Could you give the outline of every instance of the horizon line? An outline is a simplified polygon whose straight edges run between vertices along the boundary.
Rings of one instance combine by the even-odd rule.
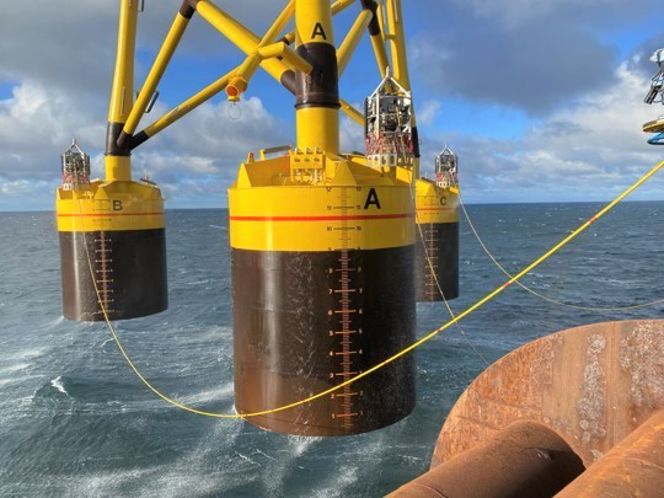
[[[467,206],[507,206],[512,205],[516,206],[521,205],[552,205],[557,204],[561,205],[572,204],[604,204],[610,202],[609,200],[599,200],[597,201],[548,201],[544,202],[540,201],[501,202],[473,202],[463,203]],[[223,211],[228,210],[228,206],[223,207],[185,207],[165,208],[164,211]],[[4,209],[0,209],[0,214],[46,213],[55,213],[55,209],[28,209],[24,210]],[[623,201],[623,203],[663,203],[664,199],[654,200],[631,199]]]

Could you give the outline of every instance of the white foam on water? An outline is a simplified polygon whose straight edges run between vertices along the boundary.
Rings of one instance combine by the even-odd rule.
[[[68,392],[67,392],[62,383],[62,378],[63,377],[59,376],[54,379],[51,380],[50,385],[57,390],[63,394],[67,396],[69,396]]]
[[[238,457],[247,462],[253,465],[254,465],[258,464],[253,460],[247,456],[243,454],[238,451],[235,452],[235,453]]]
[[[47,323],[45,328],[48,329],[46,330],[52,329],[57,327],[64,322],[65,319],[63,315],[60,315],[58,318]]]
[[[333,498],[350,496],[347,489],[351,487],[358,481],[358,467],[346,465],[347,466],[342,466],[331,473],[330,477],[326,479],[325,483],[316,490],[312,490],[311,494],[312,498]]]
[[[233,487],[233,475],[238,461],[247,462],[242,465],[260,465],[248,456],[234,450],[236,441],[242,431],[243,425],[242,421],[223,421],[214,424],[212,430],[201,438],[199,445],[184,453],[174,462],[159,467],[150,479],[142,479],[138,481],[139,486],[134,495],[143,497],[176,498],[183,496],[225,495],[223,490],[228,486]],[[224,448],[227,455],[223,458],[234,464],[229,468],[226,462],[222,462],[218,470],[210,472],[208,464],[210,460],[219,460],[220,448]],[[197,473],[195,469],[208,468],[204,473]]]
[[[274,457],[266,453],[258,448],[255,449],[256,453],[257,453],[268,459],[272,461],[277,461],[277,458]]]
[[[43,355],[48,350],[45,348],[40,348],[35,348],[29,349],[15,353],[13,356],[16,359],[27,360],[38,357]]]
[[[294,436],[290,436],[288,443],[292,450],[292,454],[296,457],[300,457],[312,446],[316,443],[321,441],[324,439],[321,437],[314,437]]]
[[[31,366],[30,365],[29,363],[16,363],[18,364],[11,365],[0,369],[0,374],[9,374],[21,371],[26,369]]]
[[[277,450],[280,456],[267,464],[266,471],[263,476],[263,485],[268,492],[268,496],[283,496],[284,492],[283,488],[287,475],[297,469],[303,469],[297,464],[297,460],[303,456],[309,449],[317,443],[324,439],[319,437],[289,436],[287,438],[286,448]]]
[[[119,495],[119,487],[133,481],[137,480],[141,481],[155,470],[148,468],[146,469],[137,469],[121,471],[101,472],[91,475],[85,475],[72,479],[71,483],[67,483],[67,487],[72,496],[110,496]]]
[[[0,387],[4,386],[9,384],[16,383],[32,378],[32,376],[19,376],[21,377],[4,378],[0,378]]]
[[[209,283],[212,281],[209,279],[203,279],[205,280],[200,280],[192,282],[186,282],[185,285],[192,286],[204,285]]]
[[[231,401],[234,393],[234,382],[229,382],[219,387],[203,391],[178,397],[178,400],[186,404],[201,403],[207,403],[215,401]]]
[[[228,326],[211,326],[200,332],[200,328],[195,325],[194,326],[183,328],[179,330],[178,345],[193,344],[204,343],[209,346],[210,342],[213,342],[217,348],[217,341],[232,337],[232,327]],[[230,349],[226,352],[230,353]]]

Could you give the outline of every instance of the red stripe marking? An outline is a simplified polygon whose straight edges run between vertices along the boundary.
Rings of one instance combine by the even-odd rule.
[[[371,220],[398,219],[412,218],[415,214],[387,214],[383,215],[359,215],[337,216],[231,216],[228,218],[232,221],[255,222],[296,222],[300,221],[305,222],[328,221],[348,221]]]
[[[507,288],[512,285],[513,282],[509,281],[505,283],[502,287],[503,289]]]
[[[92,214],[58,214],[57,217],[84,217],[82,218],[91,217],[97,217],[101,218],[123,216],[151,216],[162,215],[165,213],[159,212],[155,212],[153,213],[114,213],[100,214],[96,213]]]

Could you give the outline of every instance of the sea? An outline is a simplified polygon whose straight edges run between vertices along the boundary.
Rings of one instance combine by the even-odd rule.
[[[553,300],[597,310],[582,310],[542,300],[515,286],[417,351],[417,406],[412,415],[391,427],[363,435],[331,439],[288,436],[261,431],[248,423],[199,417],[169,406],[145,389],[129,370],[103,324],[75,323],[62,318],[58,245],[53,213],[0,213],[0,375],[0,496],[147,497],[374,497],[384,495],[427,470],[436,439],[448,412],[469,383],[494,361],[527,342],[565,328],[599,321],[664,317],[664,304],[629,310],[605,311],[664,299],[664,203],[637,202],[624,204],[523,280],[527,285]],[[151,382],[181,402],[210,411],[233,412],[232,345],[232,312],[227,210],[184,210],[167,212],[168,265],[171,308],[156,316],[117,323],[117,329],[133,360]],[[537,204],[533,205],[475,205],[468,208],[477,229],[494,256],[512,273],[523,267],[595,213],[601,204]],[[507,279],[481,249],[466,222],[461,223],[461,297],[450,303],[458,314]],[[418,332],[424,334],[450,319],[443,303],[418,304]]]

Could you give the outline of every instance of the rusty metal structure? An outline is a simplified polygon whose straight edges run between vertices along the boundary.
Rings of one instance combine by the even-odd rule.
[[[390,495],[399,498],[518,498],[577,498],[662,497],[664,493],[664,320],[643,320],[594,324],[571,329],[534,341],[505,356],[480,375],[460,397],[444,424],[434,451],[430,471]]]

